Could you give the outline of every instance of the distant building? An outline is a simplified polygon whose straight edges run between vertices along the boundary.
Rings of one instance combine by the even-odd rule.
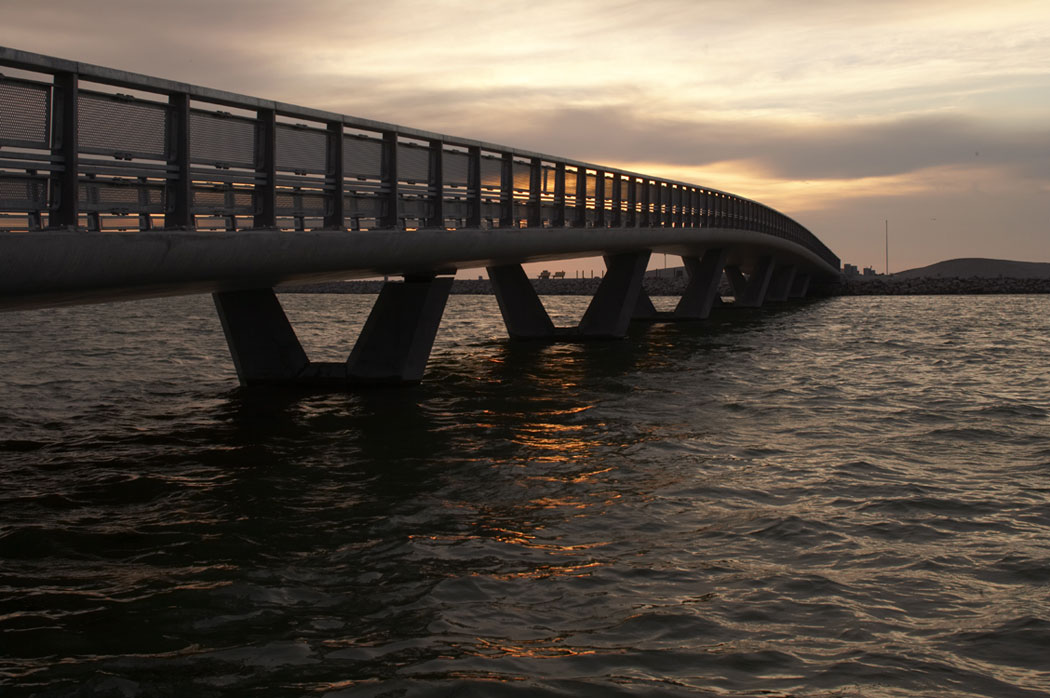
[[[862,276],[867,277],[873,277],[878,275],[873,267],[865,267],[862,272]]]
[[[859,276],[859,270],[857,266],[848,263],[843,265],[843,274],[847,277],[854,277]]]

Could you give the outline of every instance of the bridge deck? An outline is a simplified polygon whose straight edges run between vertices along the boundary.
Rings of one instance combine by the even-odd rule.
[[[711,188],[509,147],[316,110],[0,47],[0,65],[14,71],[0,78],[0,307],[35,304],[45,295],[58,302],[142,292],[148,286],[155,293],[231,287],[249,282],[423,272],[493,263],[601,254],[629,248],[691,253],[711,244],[731,246],[740,254],[762,247],[778,250],[818,274],[836,274],[840,261],[809,231],[789,217],[758,202]],[[83,240],[60,231],[81,231]]]

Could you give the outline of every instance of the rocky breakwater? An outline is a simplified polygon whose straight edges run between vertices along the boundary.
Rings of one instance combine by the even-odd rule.
[[[944,295],[949,294],[968,295],[991,294],[1043,294],[1050,293],[1050,279],[1031,278],[932,277],[896,278],[892,276],[860,279],[847,279],[828,289],[831,295],[853,296],[870,295]]]

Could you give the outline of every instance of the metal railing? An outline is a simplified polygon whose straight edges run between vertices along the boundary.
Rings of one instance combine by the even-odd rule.
[[[786,239],[809,249],[837,269],[840,260],[804,226],[765,205],[715,189],[517,149],[295,106],[0,47],[0,65],[16,73],[0,76],[0,230],[26,232],[48,229],[124,230],[373,229],[512,227],[718,227],[754,231]]]

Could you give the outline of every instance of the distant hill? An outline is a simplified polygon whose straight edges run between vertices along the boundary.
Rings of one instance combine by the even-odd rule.
[[[1050,279],[1050,263],[1026,262],[977,258],[965,258],[943,261],[927,266],[891,274],[891,279],[950,278],[981,278]]]

